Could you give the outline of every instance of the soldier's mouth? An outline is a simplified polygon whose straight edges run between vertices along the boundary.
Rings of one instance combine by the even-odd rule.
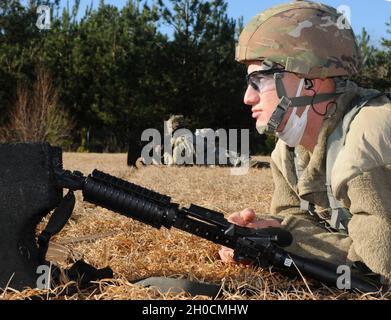
[[[262,112],[256,112],[252,114],[252,118],[257,119]]]
[[[262,109],[254,108],[252,110],[252,118],[256,119],[263,111]]]

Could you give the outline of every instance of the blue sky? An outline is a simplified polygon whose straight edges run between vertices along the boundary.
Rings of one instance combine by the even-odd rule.
[[[386,27],[385,23],[390,21],[389,19],[391,15],[391,0],[373,0],[369,1],[359,0],[322,0],[323,3],[336,7],[343,5],[350,7],[351,13],[351,20],[353,28],[357,34],[360,34],[362,27],[365,27],[371,36],[374,44],[380,40],[383,37],[391,38],[391,34],[386,33]],[[254,15],[270,6],[287,1],[281,0],[228,0],[228,15],[236,19],[242,15],[246,24]],[[85,7],[93,3],[95,7],[99,4],[99,0],[81,0],[80,14],[84,13]],[[115,5],[121,8],[128,0],[105,0],[105,3]],[[68,1],[71,7],[75,0],[72,0],[61,0],[61,4],[65,7]]]

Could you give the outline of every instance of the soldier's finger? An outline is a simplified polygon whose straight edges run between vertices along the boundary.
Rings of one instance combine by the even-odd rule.
[[[252,222],[256,219],[256,215],[254,210],[252,209],[244,209],[240,214],[241,217],[243,221],[247,224]]]
[[[245,226],[246,224],[246,223],[242,218],[240,212],[236,212],[228,217],[227,220],[231,223],[241,226]]]
[[[258,220],[248,224],[247,227],[249,228],[260,229],[272,227],[276,228],[280,228],[281,227],[281,223],[278,221],[273,219],[263,220],[265,219],[261,219],[259,220]]]
[[[240,226],[245,226],[249,223],[253,222],[254,221],[256,216],[254,210],[250,209],[246,209],[241,212],[237,212],[228,217],[228,221],[232,223],[236,224]]]
[[[221,247],[220,251],[219,249],[219,254],[222,261],[225,263],[235,264],[236,263],[234,259],[233,260],[234,252],[232,249],[225,247]]]

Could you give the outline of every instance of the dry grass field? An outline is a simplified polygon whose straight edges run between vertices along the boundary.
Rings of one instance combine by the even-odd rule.
[[[265,299],[269,300],[288,299],[376,299],[372,296],[347,293],[325,287],[307,280],[290,280],[268,269],[257,269],[247,266],[226,266],[219,260],[218,251],[219,247],[207,241],[176,230],[158,230],[96,206],[82,202],[81,194],[77,192],[77,203],[73,216],[62,232],[53,239],[55,249],[59,250],[64,265],[73,259],[81,258],[98,268],[109,266],[114,270],[115,279],[98,283],[95,288],[78,292],[67,296],[59,295],[53,299],[88,299],[92,300],[109,299],[210,299],[202,296],[192,297],[187,294],[165,294],[131,284],[133,280],[154,276],[176,277],[219,284],[223,281],[227,289],[223,290],[221,298],[225,300],[242,299]],[[87,175],[95,168],[172,197],[173,201],[185,205],[192,203],[229,214],[247,207],[253,208],[259,213],[267,213],[273,189],[271,173],[269,169],[251,169],[246,176],[231,176],[229,168],[179,167],[146,167],[139,170],[126,167],[126,154],[83,154],[65,153],[64,158],[64,168],[78,170]],[[9,291],[0,295],[1,299],[18,299],[46,293],[35,290],[27,290],[22,292]],[[60,293],[64,286],[54,290],[54,294]],[[267,162],[269,158],[259,158]]]

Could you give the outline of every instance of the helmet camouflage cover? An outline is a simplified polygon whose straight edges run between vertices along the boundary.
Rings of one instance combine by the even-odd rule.
[[[242,63],[250,61],[257,61],[268,60],[284,66],[285,70],[302,75],[310,79],[343,76],[352,76],[360,70],[360,55],[353,31],[345,17],[334,8],[318,3],[306,1],[296,1],[291,3],[274,6],[262,12],[253,18],[241,33],[236,51],[236,60]]]

